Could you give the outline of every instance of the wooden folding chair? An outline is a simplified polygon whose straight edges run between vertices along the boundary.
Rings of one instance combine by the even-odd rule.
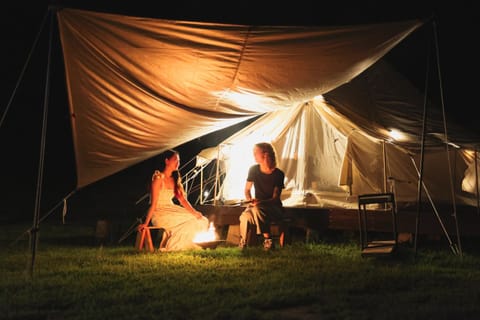
[[[393,193],[380,193],[378,194],[366,194],[358,196],[358,217],[359,225],[360,241],[362,256],[373,255],[387,255],[393,253],[397,247],[398,242],[397,221],[395,198]],[[374,217],[375,215],[379,216],[389,214],[392,222],[392,237],[386,240],[372,240],[368,239],[369,227],[368,219],[369,213]],[[369,212],[369,205],[373,205],[376,209]],[[378,206],[382,206],[382,209],[379,209]]]
[[[158,232],[162,232],[162,239],[159,246],[160,250],[165,247],[166,243],[168,239],[169,231],[162,227],[154,226],[148,226],[142,230],[137,232],[137,235],[135,247],[137,250],[141,251],[145,250],[150,252],[154,252],[155,250],[153,243],[151,234],[151,230],[158,230]]]

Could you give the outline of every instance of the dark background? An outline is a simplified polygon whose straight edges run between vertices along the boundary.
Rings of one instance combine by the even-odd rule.
[[[331,2],[299,0],[295,1],[170,1],[79,1],[27,2],[19,1],[2,4],[1,35],[3,64],[0,94],[0,116],[4,117],[0,129],[0,224],[32,220],[35,203],[44,105],[48,105],[47,134],[41,202],[42,216],[46,219],[61,219],[61,206],[56,207],[67,194],[74,193],[68,200],[67,222],[82,218],[118,217],[133,218],[143,215],[145,204],[135,205],[136,201],[148,191],[148,183],[152,172],[157,166],[157,158],[150,159],[112,176],[75,191],[75,170],[62,58],[55,19],[52,29],[47,16],[49,6],[70,7],[129,15],[171,19],[266,25],[338,25],[383,22],[419,18],[434,19],[438,37],[441,84],[445,108],[450,118],[473,131],[479,131],[474,111],[478,110],[476,79],[479,70],[477,42],[479,37],[478,6],[474,1],[439,3],[435,1],[375,1]],[[420,90],[424,89],[426,35],[431,35],[433,29],[430,25],[419,30],[387,55],[387,59]],[[195,140],[176,148],[181,152],[182,163],[188,162],[203,148],[215,145],[243,126],[239,125]],[[48,54],[48,39],[52,39],[52,53]],[[440,94],[433,92],[434,99],[441,103]],[[46,82],[48,62],[52,64],[48,74],[49,83]],[[47,83],[50,90],[46,100],[45,91]]]

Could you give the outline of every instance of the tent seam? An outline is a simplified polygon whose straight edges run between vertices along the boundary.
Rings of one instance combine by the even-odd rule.
[[[235,70],[230,86],[228,87],[228,91],[231,91],[233,84],[236,81],[240,66],[241,63],[243,59],[245,50],[251,33],[252,29],[253,26],[249,26],[243,42],[243,44]],[[224,92],[221,96],[217,101],[216,105],[218,108],[219,102],[223,99],[227,92],[225,90]]]

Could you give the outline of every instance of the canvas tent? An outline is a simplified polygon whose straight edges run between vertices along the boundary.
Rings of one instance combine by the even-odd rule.
[[[332,27],[255,26],[151,19],[62,8],[57,14],[65,65],[68,96],[73,133],[78,189],[151,157],[168,148],[174,147],[196,138],[264,113],[296,106],[351,81],[423,24],[420,20],[367,25]]]
[[[217,160],[220,167],[219,182],[221,186],[214,197],[220,203],[237,202],[243,198],[243,187],[249,166],[253,165],[252,147],[256,142],[263,141],[271,142],[277,151],[278,165],[286,174],[286,187],[283,193],[284,206],[294,207],[298,206],[342,208],[358,208],[357,196],[361,194],[395,192],[397,202],[411,206],[417,199],[417,188],[420,171],[420,151],[422,124],[422,109],[423,97],[411,84],[385,62],[379,61],[349,83],[321,96],[291,108],[269,112],[245,128],[221,142],[218,146],[203,150],[197,157],[197,166],[202,167],[208,162]],[[477,202],[476,190],[470,184],[475,181],[473,154],[470,149],[448,148],[442,140],[443,125],[442,116],[438,109],[432,109],[429,116],[428,135],[425,142],[427,149],[424,156],[425,169],[423,173],[424,190],[434,205],[455,202],[459,204],[476,206]],[[463,129],[450,124],[455,141],[465,141],[469,136],[463,136]],[[402,132],[404,136],[395,140],[389,135],[388,128]],[[449,173],[449,166],[453,169],[453,184]],[[454,189],[456,198],[452,199],[450,184]]]
[[[440,165],[444,177],[455,181],[432,182],[431,189],[442,189],[435,193],[438,199],[447,201],[451,189],[442,186],[452,185],[462,203],[477,203],[465,199],[478,192],[475,182],[477,178],[474,151],[479,140],[452,123],[447,123],[442,109],[435,107],[382,60],[387,53],[412,33],[424,25],[424,21],[414,20],[378,24],[325,27],[311,26],[256,26],[153,19],[62,8],[57,14],[65,65],[67,87],[73,135],[78,189],[82,187],[193,139],[262,114],[270,122],[279,114],[288,114],[271,130],[280,136],[293,129],[292,136],[276,137],[271,140],[285,139],[289,149],[280,151],[298,163],[284,163],[287,172],[295,171],[292,191],[305,195],[312,185],[320,186],[322,192],[345,192],[349,195],[387,190],[387,184],[402,180],[410,182],[409,192],[398,189],[399,196],[406,201],[414,201],[413,189],[420,173],[421,157],[428,158],[446,154],[447,162],[432,160],[425,172],[434,176]],[[408,137],[403,141],[392,141],[388,134],[393,129],[399,129]],[[314,166],[336,168],[322,171],[324,176],[313,179],[311,170]],[[314,97],[325,96],[325,102],[318,104]],[[453,150],[449,145],[470,149]],[[335,141],[335,147],[328,145],[327,141]],[[452,159],[456,162],[453,169],[449,163]],[[311,159],[296,159],[308,155]],[[263,121],[262,129],[268,128]],[[395,163],[384,163],[396,159]]]
[[[420,105],[404,110],[404,105],[394,105],[378,96],[375,103],[356,104],[363,95],[366,87],[352,85],[384,56],[405,39],[424,25],[424,21],[414,20],[362,25],[328,26],[273,26],[228,24],[157,19],[62,8],[55,10],[63,55],[77,179],[76,189],[80,189],[160,153],[165,150],[262,114],[294,113],[307,121],[322,121],[321,129],[313,124],[314,132],[341,142],[333,149],[321,149],[321,155],[333,151],[333,159],[321,159],[322,164],[335,167],[334,175],[309,181],[296,179],[295,183],[304,189],[315,184],[325,186],[323,192],[343,192],[345,186],[356,188],[347,180],[353,178],[343,171],[349,169],[344,157],[341,167],[337,161],[348,152],[353,154],[358,146],[370,146],[378,149],[378,144],[353,144],[352,135],[335,126],[333,119],[342,116],[353,121],[343,123],[347,129],[360,127],[364,132],[375,131],[375,138],[385,141],[388,122],[402,123],[405,127],[419,129]],[[475,145],[475,141],[471,141],[460,134],[447,137],[444,131],[440,130],[427,137],[429,141]],[[477,190],[476,154],[471,154],[465,173],[475,178],[461,180],[466,189]],[[339,169],[342,174],[333,190],[326,188],[327,183],[335,182]],[[370,184],[371,190],[378,190],[379,177],[362,176],[376,181],[376,185]],[[324,94],[326,100],[317,105],[314,98]],[[32,231],[37,231],[39,221],[37,213]],[[303,123],[293,121],[302,135]],[[364,174],[370,174],[376,168],[371,166]],[[305,161],[302,169],[309,170],[309,164]],[[384,117],[395,111],[396,117]],[[371,88],[367,78],[363,85]],[[287,168],[289,173],[295,169],[293,165]],[[291,144],[298,148],[308,146]],[[351,119],[355,114],[363,117]],[[419,131],[406,131],[411,134]]]

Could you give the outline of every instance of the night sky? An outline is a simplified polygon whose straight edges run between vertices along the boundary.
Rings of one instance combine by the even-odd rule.
[[[177,0],[167,4],[163,1],[124,0],[108,1],[34,1],[30,2],[16,1],[2,5],[1,34],[3,54],[2,83],[0,90],[0,116],[5,118],[0,128],[1,159],[0,164],[0,224],[31,219],[34,209],[39,160],[42,113],[44,107],[48,57],[49,21],[42,24],[50,5],[71,7],[137,16],[245,24],[278,25],[337,25],[394,21],[408,19],[434,17],[437,26],[442,86],[445,108],[455,121],[459,121],[472,130],[478,130],[474,113],[479,107],[476,97],[477,87],[476,77],[480,70],[478,42],[480,16],[477,4],[473,1],[457,1],[446,4],[435,1],[358,1],[346,2],[336,1],[326,5],[323,1],[190,1]],[[62,59],[56,24],[53,29],[50,77],[50,93],[48,101],[48,123],[42,203],[42,216],[75,188],[75,172]],[[135,217],[139,208],[133,204],[147,191],[147,186],[151,173],[156,166],[155,159],[151,159],[78,191],[70,198],[67,219],[82,215],[120,214]],[[414,35],[389,54],[389,59],[397,69],[411,80],[419,89],[423,88],[425,60],[414,53],[416,47],[423,46],[424,37]],[[237,129],[233,128],[219,134],[201,138],[178,148],[182,153],[182,163],[186,162],[201,149],[215,144]],[[61,220],[61,210],[55,210],[48,219]]]

